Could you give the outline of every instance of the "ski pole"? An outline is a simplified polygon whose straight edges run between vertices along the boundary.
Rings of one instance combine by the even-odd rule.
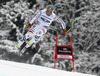
[[[83,19],[81,16],[80,18],[76,18],[76,19],[72,21],[72,25],[78,20]],[[68,33],[71,29],[71,28],[66,32]]]

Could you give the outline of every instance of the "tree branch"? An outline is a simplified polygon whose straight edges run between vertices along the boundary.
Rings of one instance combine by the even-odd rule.
[[[100,40],[100,35],[99,38],[95,40],[92,44],[87,47],[86,51],[88,51],[96,42]]]

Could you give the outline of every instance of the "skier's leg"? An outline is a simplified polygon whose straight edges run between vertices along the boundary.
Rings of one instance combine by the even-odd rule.
[[[30,30],[24,35],[22,39],[19,40],[16,46],[17,48],[21,48],[20,47],[27,39],[31,37],[35,34],[36,26],[37,25],[32,25],[34,26],[31,26]]]
[[[40,26],[34,29],[34,36],[26,45],[21,51],[22,53],[26,52],[24,51],[33,44],[34,44],[39,40],[42,35],[46,33],[47,29],[44,29],[44,28]],[[42,28],[43,28],[43,29],[42,30]]]
[[[28,31],[18,42],[16,46],[17,48],[21,48],[19,47],[29,38],[33,36],[33,32],[32,31]]]
[[[36,35],[30,40],[26,46],[27,48],[30,47],[34,42],[34,44],[40,39],[42,35],[46,33],[47,30],[43,29],[39,30],[37,33],[36,31]]]

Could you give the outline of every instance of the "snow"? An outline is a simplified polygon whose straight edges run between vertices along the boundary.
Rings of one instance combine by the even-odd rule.
[[[34,75],[39,76],[92,76],[94,75],[83,74],[75,72],[71,72],[63,71],[55,69],[48,68],[34,65],[27,64],[14,62],[2,60],[0,60],[0,76],[36,76]]]

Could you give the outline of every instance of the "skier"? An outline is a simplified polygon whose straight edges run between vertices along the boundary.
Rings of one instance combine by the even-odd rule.
[[[24,37],[19,40],[16,46],[19,50],[20,47],[27,39],[32,38],[21,51],[23,54],[25,50],[33,44],[34,44],[39,40],[42,35],[46,33],[48,28],[53,21],[57,21],[59,24],[60,22],[64,30],[64,34],[69,34],[65,32],[67,31],[65,22],[60,18],[54,14],[56,13],[52,12],[54,11],[54,6],[52,5],[48,5],[46,9],[42,10],[38,13],[37,14],[31,21],[30,23],[25,26],[30,30],[24,35]]]

